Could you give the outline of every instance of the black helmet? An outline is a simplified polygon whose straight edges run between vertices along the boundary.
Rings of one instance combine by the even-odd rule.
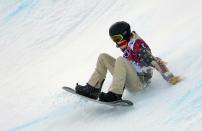
[[[129,41],[131,32],[130,26],[127,22],[123,21],[118,21],[120,22],[117,22],[112,25],[111,26],[109,29],[109,34],[111,38],[112,36],[121,34],[125,40]]]

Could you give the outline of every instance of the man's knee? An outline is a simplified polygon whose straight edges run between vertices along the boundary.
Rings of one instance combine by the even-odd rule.
[[[101,53],[98,58],[99,61],[104,61],[102,60],[110,59],[112,57],[106,53]]]
[[[97,58],[102,59],[108,56],[108,54],[104,53],[99,54],[99,57]]]

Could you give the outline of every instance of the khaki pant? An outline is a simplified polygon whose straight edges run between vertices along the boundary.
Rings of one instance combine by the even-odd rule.
[[[102,82],[105,78],[107,73],[107,69],[112,74],[113,78],[112,83],[109,89],[109,91],[110,91],[117,94],[123,94],[124,89],[125,87],[134,91],[136,91],[141,90],[143,86],[135,70],[128,60],[127,59],[123,57],[119,57],[116,59],[109,55],[104,53],[103,53],[99,55],[96,66],[95,70],[90,78],[90,79],[88,82],[88,84],[97,88],[100,88]]]

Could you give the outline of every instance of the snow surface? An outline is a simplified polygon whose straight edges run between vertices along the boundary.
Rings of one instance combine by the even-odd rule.
[[[202,20],[202,0],[98,0],[0,0],[0,106],[0,131],[6,130],[15,131],[21,130],[30,131],[141,131],[202,131],[202,52],[202,30],[201,26]],[[124,98],[132,100],[136,106],[128,108],[114,108],[83,100],[62,90],[61,87],[65,85],[74,87],[77,81],[81,84],[85,84],[94,69],[97,57],[100,53],[105,52],[117,57],[121,55],[120,50],[115,47],[108,35],[108,29],[111,24],[120,20],[124,20],[129,22],[131,26],[151,47],[154,55],[162,58],[168,62],[168,66],[174,74],[182,75],[184,79],[182,82],[174,86],[168,85],[156,71],[152,82],[149,88],[135,94],[124,91]],[[111,75],[107,75],[107,79],[104,85],[104,92],[109,87],[112,79]]]

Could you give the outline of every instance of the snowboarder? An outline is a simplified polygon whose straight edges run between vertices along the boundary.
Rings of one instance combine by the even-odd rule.
[[[120,21],[113,24],[109,29],[109,34],[111,38],[115,43],[117,48],[120,48],[123,53],[123,56],[121,56],[116,59],[109,55],[105,53],[100,54],[98,58],[95,70],[86,85],[84,86],[77,84],[75,88],[76,93],[86,96],[93,99],[99,99],[100,101],[109,102],[119,100],[121,100],[125,88],[136,91],[143,89],[144,85],[148,83],[152,77],[154,67],[157,70],[167,82],[173,85],[178,82],[178,77],[174,76],[168,69],[165,64],[160,58],[153,56],[149,47],[142,38],[138,36],[138,35],[135,31],[131,31],[130,25],[124,21]],[[107,69],[112,75],[113,79],[109,89],[107,93],[101,92],[101,89],[107,73]]]

